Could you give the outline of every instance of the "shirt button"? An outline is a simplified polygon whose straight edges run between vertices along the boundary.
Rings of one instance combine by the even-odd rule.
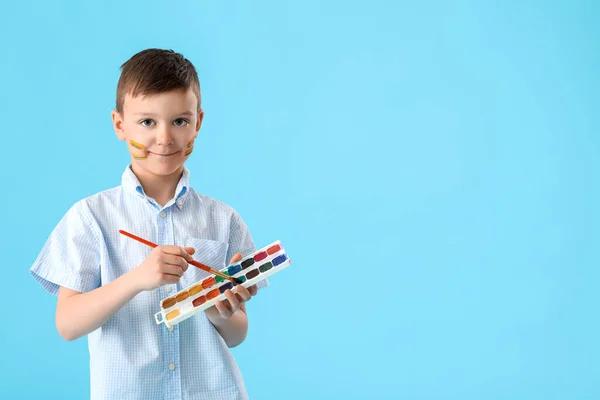
[[[166,213],[163,211],[161,211],[160,214],[161,217],[164,218],[166,217]]]
[[[169,363],[169,368],[172,372],[175,368],[175,365],[172,363],[170,365]]]
[[[178,198],[177,203],[179,206],[182,206],[183,202],[180,198],[179,200]]]
[[[169,286],[165,286],[164,289],[166,292],[170,292],[171,291],[171,287]]]

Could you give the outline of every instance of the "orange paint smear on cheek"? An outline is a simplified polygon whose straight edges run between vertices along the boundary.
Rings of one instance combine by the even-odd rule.
[[[130,142],[131,146],[139,150],[145,150],[146,148],[147,147],[143,145],[136,142],[132,140],[130,140]]]
[[[135,148],[139,150],[145,151],[146,147],[146,146],[143,145],[134,141],[135,140],[130,140],[130,145]],[[147,154],[137,154],[131,153],[133,158],[137,160],[142,160],[147,158]]]

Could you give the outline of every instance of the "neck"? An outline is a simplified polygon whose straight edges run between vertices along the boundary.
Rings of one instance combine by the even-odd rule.
[[[156,175],[148,171],[137,168],[135,164],[132,165],[132,170],[138,179],[146,195],[154,199],[159,205],[163,206],[171,200],[175,195],[175,191],[183,172],[183,167],[168,175]]]

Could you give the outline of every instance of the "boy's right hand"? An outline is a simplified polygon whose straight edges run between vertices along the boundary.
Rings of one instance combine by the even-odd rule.
[[[138,266],[133,269],[135,277],[134,281],[140,290],[152,290],[164,285],[178,283],[181,277],[188,267],[188,261],[192,260],[191,256],[196,251],[192,248],[166,245],[164,246],[158,246],[153,249],[148,257]]]

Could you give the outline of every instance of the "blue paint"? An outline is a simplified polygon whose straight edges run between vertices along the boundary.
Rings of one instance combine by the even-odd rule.
[[[232,276],[241,271],[241,269],[242,269],[240,264],[235,264],[237,265],[233,265],[228,268],[228,275]]]
[[[287,256],[286,254],[282,254],[272,260],[273,265],[276,266],[277,266],[287,260]]]

